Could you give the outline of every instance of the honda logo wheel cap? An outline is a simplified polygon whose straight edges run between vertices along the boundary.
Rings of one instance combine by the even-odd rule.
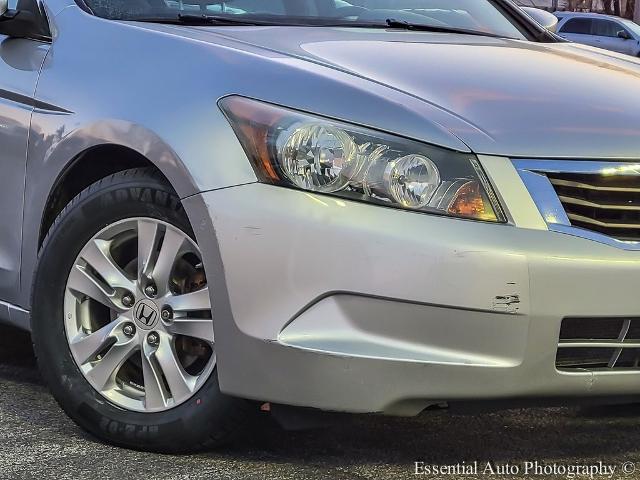
[[[136,323],[140,328],[148,330],[154,328],[160,317],[160,312],[158,307],[151,300],[140,300],[134,307],[133,312]]]

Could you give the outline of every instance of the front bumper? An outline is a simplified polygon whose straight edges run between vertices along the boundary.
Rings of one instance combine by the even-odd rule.
[[[555,363],[561,320],[568,316],[639,316],[640,302],[636,293],[640,278],[640,252],[628,251],[577,237],[549,231],[509,160],[480,158],[510,213],[511,225],[496,225],[395,210],[255,183],[206,193],[184,200],[204,253],[212,296],[220,384],[223,392],[244,398],[337,411],[415,414],[433,402],[564,397],[634,396],[640,392],[640,372],[558,372]]]

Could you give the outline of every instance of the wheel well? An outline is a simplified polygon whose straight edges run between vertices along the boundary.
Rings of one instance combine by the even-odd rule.
[[[112,174],[132,168],[145,167],[152,167],[157,170],[156,166],[143,155],[129,148],[118,145],[106,144],[90,148],[75,157],[60,175],[48,197],[41,223],[38,244],[39,249],[48,231],[58,215],[71,200],[86,188],[95,182]]]

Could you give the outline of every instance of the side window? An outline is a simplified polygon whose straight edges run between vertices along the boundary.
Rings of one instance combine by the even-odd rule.
[[[573,18],[575,19],[570,19],[561,27],[560,33],[581,34],[589,35],[592,34],[592,20],[583,18]]]
[[[607,20],[593,20],[593,34],[599,36],[613,37],[617,37],[618,32],[625,29],[620,25],[615,22]]]

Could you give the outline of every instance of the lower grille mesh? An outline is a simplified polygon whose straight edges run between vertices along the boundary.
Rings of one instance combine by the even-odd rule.
[[[640,177],[636,175],[616,175],[594,174],[560,173],[546,173],[562,204],[572,225],[590,230],[610,236],[622,241],[640,241]]]
[[[615,349],[603,348],[563,348],[558,350],[556,361],[557,368],[562,370],[579,369],[594,369],[609,368],[609,363],[615,353]]]
[[[593,370],[640,369],[640,318],[565,318],[562,323],[556,361],[556,367],[560,370]]]

